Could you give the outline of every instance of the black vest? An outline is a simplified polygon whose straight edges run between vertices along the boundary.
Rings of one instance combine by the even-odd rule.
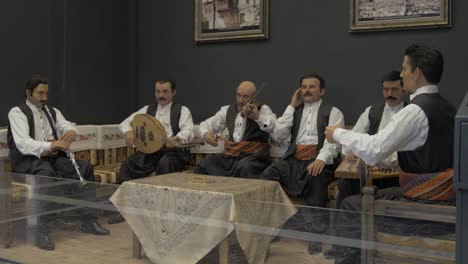
[[[246,118],[246,123],[244,132],[241,141],[260,142],[268,142],[269,134],[265,132],[260,129],[258,123],[253,120],[249,118]],[[233,135],[235,123],[235,120],[238,114],[237,107],[234,103],[228,107],[226,117],[226,122],[229,134],[229,140],[234,142]],[[258,108],[260,110],[262,106],[261,104]]]
[[[370,124],[368,132],[369,135],[374,135],[378,132],[384,110],[386,104],[385,103],[381,104],[372,105],[369,111],[368,118],[370,122]],[[404,106],[406,106],[408,102],[404,101]]]
[[[325,139],[325,129],[329,124],[329,120],[331,112],[333,106],[329,105],[322,101],[322,102],[318,110],[317,117],[317,126],[318,144],[317,148],[319,152],[322,147]],[[291,139],[289,147],[283,156],[283,160],[295,153],[296,147],[296,140],[300,127],[304,106],[303,104],[296,108],[294,115],[293,124],[291,128]]]
[[[24,155],[17,149],[12,132],[10,124],[8,124],[7,138],[7,142],[9,149],[9,155],[13,163],[16,164],[22,160],[26,156],[32,156],[30,155]],[[18,106],[20,110],[24,113],[27,118],[29,130],[29,136],[35,140],[35,124],[32,109],[25,103]],[[57,134],[55,129],[53,126],[51,121],[49,120],[49,116],[45,113],[46,116],[52,129],[53,134],[55,139],[57,139]],[[53,107],[48,106],[54,122],[56,122],[56,113]]]
[[[170,114],[170,121],[171,127],[173,134],[173,136],[175,136],[180,132],[179,121],[180,120],[182,105],[173,103],[171,107]],[[147,114],[152,116],[155,117],[157,110],[157,104],[152,104],[148,106],[147,110]]]
[[[425,144],[412,151],[402,151],[398,152],[398,160],[402,171],[409,173],[425,173],[440,172],[453,167],[454,123],[454,119],[456,112],[455,108],[437,93],[433,94],[421,94],[416,96],[411,102],[411,104],[416,104],[423,110],[428,120],[429,129],[427,139]]]

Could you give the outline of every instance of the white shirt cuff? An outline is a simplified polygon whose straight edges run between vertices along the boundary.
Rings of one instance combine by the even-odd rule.
[[[324,162],[328,165],[329,165],[333,164],[333,160],[329,158],[327,154],[323,153],[319,153],[316,158],[317,159],[318,159]]]
[[[333,135],[333,139],[338,143],[343,145],[341,141],[342,134],[347,132],[346,131],[346,130],[341,128],[337,128],[334,132]]]
[[[44,153],[45,152],[50,152],[51,150],[51,146],[52,142],[42,142],[41,148],[39,149],[41,149],[41,153],[40,152],[39,157],[40,159],[40,154]]]
[[[296,109],[292,106],[290,105],[288,105],[284,113],[284,115],[292,115],[294,114]]]
[[[269,121],[268,123],[266,119],[265,121],[265,115],[264,115],[260,113],[259,117],[256,121],[257,125],[258,124],[260,128],[264,128],[268,127],[269,123]]]
[[[181,140],[182,143],[187,143],[188,141],[186,136],[185,136],[180,132],[176,135],[174,136],[177,137]]]
[[[208,132],[210,131],[204,128],[199,128],[200,137],[203,139],[204,138],[204,134],[207,132]]]

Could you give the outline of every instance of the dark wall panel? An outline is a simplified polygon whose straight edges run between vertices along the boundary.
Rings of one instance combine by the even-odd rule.
[[[0,2],[0,15],[1,19],[0,28],[0,34],[1,38],[0,47],[0,71],[2,79],[0,101],[0,126],[5,126],[7,123],[7,115],[10,108],[20,103],[24,100],[23,90],[25,81],[33,74],[41,73],[47,75],[51,73],[52,50],[49,48],[52,41],[51,29],[50,25],[52,19],[51,12],[52,0],[37,1],[25,0],[4,0]]]
[[[33,74],[39,73],[49,77],[49,103],[61,109],[69,120],[82,124],[99,124],[120,122],[135,105],[135,91],[131,83],[134,79],[134,56],[130,49],[134,49],[135,38],[130,37],[134,34],[135,2],[131,0],[40,0],[5,0],[0,3],[0,14],[2,21],[0,28],[2,39],[0,46],[1,53],[0,70],[3,82],[2,95],[0,99],[0,127],[7,124],[7,113],[10,108],[24,100],[23,94],[24,82]]]
[[[66,69],[64,77],[66,93],[65,97],[68,104],[64,106],[71,119],[79,123],[94,124],[113,123],[120,122],[127,114],[133,96],[133,92],[129,76],[131,72],[130,57],[130,0],[67,0],[66,4],[65,43],[65,59]]]
[[[199,122],[213,114],[222,105],[234,101],[234,89],[241,80],[249,79],[259,83],[264,81],[269,84],[258,98],[271,105],[276,114],[281,115],[298,83],[299,77],[305,73],[316,72],[323,74],[327,82],[327,100],[341,109],[345,114],[347,123],[352,125],[366,106],[380,101],[382,97],[379,80],[382,74],[393,69],[400,69],[404,49],[413,42],[424,42],[439,47],[446,56],[446,72],[440,87],[442,93],[454,104],[458,105],[462,96],[467,89],[464,85],[464,63],[468,58],[466,48],[468,44],[468,21],[463,10],[468,10],[468,1],[453,0],[453,26],[449,29],[408,30],[362,33],[348,33],[348,1],[321,1],[299,0],[288,1],[270,0],[270,38],[266,40],[207,44],[195,44],[193,40],[194,16],[194,1],[168,1],[138,0],[138,66],[137,85],[138,89],[137,104],[142,105],[152,102],[152,82],[158,78],[174,78],[178,84],[177,100],[191,107],[195,122]]]

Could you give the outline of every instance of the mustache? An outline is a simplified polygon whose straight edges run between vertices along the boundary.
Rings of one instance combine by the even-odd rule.
[[[392,96],[388,96],[387,98],[386,96],[386,100],[395,100],[393,101],[398,100],[396,98]]]
[[[40,103],[46,103],[48,101],[46,100],[41,100]]]
[[[312,96],[312,93],[308,92],[307,92],[303,94],[303,96],[310,95],[308,96]]]
[[[157,100],[168,100],[166,98],[162,97],[158,97]]]

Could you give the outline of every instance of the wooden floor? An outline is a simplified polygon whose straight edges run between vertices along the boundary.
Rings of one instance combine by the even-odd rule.
[[[27,242],[16,242],[8,249],[0,248],[0,263],[2,263],[1,258],[7,259],[22,263],[41,264],[81,264],[85,263],[90,264],[118,263],[139,264],[148,264],[152,263],[146,258],[140,259],[135,259],[131,257],[131,231],[128,225],[124,222],[116,225],[103,225],[103,227],[110,229],[113,235],[109,236],[98,236],[80,233],[75,230],[64,230],[53,232],[51,236],[56,246],[55,251],[44,251]],[[272,243],[266,263],[271,264],[298,263],[326,263],[333,264],[335,261],[325,260],[322,255],[311,256],[307,252],[307,243],[303,241],[287,239],[282,238],[280,241]]]

